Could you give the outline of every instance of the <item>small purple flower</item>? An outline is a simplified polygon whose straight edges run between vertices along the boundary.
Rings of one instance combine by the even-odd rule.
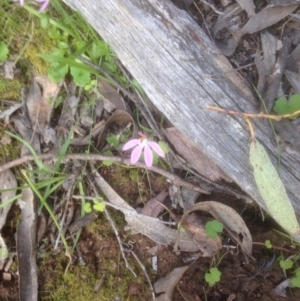
[[[44,11],[48,6],[50,1],[50,0],[35,0],[35,2],[43,3],[42,4],[40,8],[39,11],[40,12]],[[24,0],[13,0],[13,2],[19,2],[21,6],[24,6]]]
[[[140,139],[134,139],[130,140],[126,143],[125,144],[122,149],[124,151],[128,150],[134,147],[131,154],[131,163],[134,164],[138,161],[142,153],[142,152],[144,148],[144,158],[145,162],[148,167],[151,167],[153,163],[153,155],[152,151],[154,150],[160,157],[165,157],[165,155],[163,151],[159,145],[155,142],[151,141],[148,141],[145,135],[139,132]]]
[[[40,8],[39,11],[40,12],[44,11],[47,7],[49,4],[50,0],[35,0],[36,2],[43,3]]]

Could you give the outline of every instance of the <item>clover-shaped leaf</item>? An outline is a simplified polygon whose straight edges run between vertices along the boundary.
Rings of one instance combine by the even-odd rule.
[[[93,206],[94,210],[101,212],[103,212],[105,209],[106,205],[103,203],[96,201],[94,201],[94,205]]]
[[[270,240],[266,240],[264,243],[264,244],[267,249],[271,249],[272,248],[272,244]]]
[[[220,232],[221,233],[223,230],[223,224],[216,220],[212,220],[212,221],[207,222],[205,226],[206,232],[207,235],[211,238],[216,238]]]
[[[74,81],[78,86],[83,87],[85,86],[91,81],[90,76],[91,76],[90,72],[80,68],[76,67],[70,67],[70,71],[74,79]]]
[[[280,267],[284,270],[285,270],[289,269],[293,267],[293,261],[291,259],[287,259],[285,260],[281,260],[280,263]]]
[[[205,273],[205,279],[207,283],[211,286],[212,286],[218,282],[220,281],[221,273],[217,268],[213,267],[214,268],[210,268],[209,272]]]
[[[87,201],[84,205],[84,210],[86,213],[90,213],[92,211],[91,204],[88,202]]]

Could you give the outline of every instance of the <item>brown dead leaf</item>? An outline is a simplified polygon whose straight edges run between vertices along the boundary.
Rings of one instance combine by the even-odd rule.
[[[166,189],[162,191],[158,194],[158,195],[151,199],[147,201],[141,212],[142,214],[153,217],[157,217],[164,209],[160,204],[161,202],[162,204],[168,195],[169,194],[167,190]]]
[[[106,134],[107,131],[111,124],[116,123],[120,125],[122,125],[126,124],[130,122],[133,124],[133,136],[136,135],[137,135],[138,129],[138,128],[135,121],[132,117],[127,111],[121,110],[116,110],[111,116],[111,117],[106,120],[105,125],[102,131],[99,135],[98,138],[97,146],[101,146],[101,145],[104,141]]]
[[[227,176],[206,156],[189,140],[183,135],[175,128],[168,128],[164,131],[167,137],[170,142],[174,147],[179,154],[186,160],[193,169],[207,178],[213,181],[216,181],[222,179],[231,182],[228,176]]]
[[[44,76],[36,76],[32,81],[27,99],[26,100],[26,104],[30,121],[34,132],[43,134],[44,129],[46,124],[49,124],[52,115],[52,111],[54,103],[54,99],[58,90],[58,84],[51,81],[48,77]],[[42,94],[38,83],[42,86],[43,91]]]
[[[126,104],[123,98],[114,87],[105,81],[103,80],[99,80],[98,83],[98,88],[100,92],[104,97],[107,101],[109,101],[112,105],[111,109],[108,109],[106,106],[109,104],[104,103],[104,107],[106,110],[106,111],[110,113],[113,109],[123,110],[126,111],[127,109]]]
[[[24,188],[22,194],[20,202],[21,211],[22,215],[22,219],[18,226],[17,231],[17,249],[19,269],[19,293],[21,301],[38,301],[38,283],[37,276],[36,253],[36,225],[35,202],[33,193],[30,188]]]
[[[161,278],[154,283],[154,290],[156,294],[162,293],[160,296],[155,299],[155,301],[172,301],[172,298],[174,290],[178,282],[179,282],[183,275],[189,267],[190,266],[185,266],[183,267],[175,268],[174,270],[165,276],[165,277]]]
[[[276,61],[276,54],[279,49],[279,47],[282,47],[282,42],[278,40],[275,36],[271,34],[267,31],[263,31],[262,33],[261,31],[261,41],[263,53],[263,64],[265,72],[265,73],[268,77],[272,72],[274,68]],[[281,46],[278,45],[280,44]]]
[[[249,256],[251,256],[252,252],[252,237],[248,228],[243,220],[239,214],[235,210],[228,206],[218,202],[212,201],[206,201],[198,203],[193,206],[192,210],[187,210],[182,217],[182,221],[191,213],[195,211],[200,210],[208,212],[216,219],[220,221],[231,237],[234,240],[239,244],[243,252]]]
[[[254,14],[255,16],[255,6],[252,0],[236,0],[236,1],[247,13],[249,18],[253,16]]]
[[[300,94],[300,77],[299,73],[297,73],[286,70],[285,73],[286,76],[290,84],[296,93]]]
[[[248,34],[252,34],[259,31],[271,26],[275,24],[286,17],[294,11],[299,5],[288,5],[286,6],[280,6],[282,7],[274,6],[268,6],[263,9],[258,13],[249,18],[248,22],[244,25],[242,29],[237,32],[231,30],[232,38],[229,38],[225,41],[216,40],[216,44],[222,53],[226,56],[231,56],[234,52],[240,40],[244,35]]]
[[[185,188],[183,188],[182,191],[182,200],[183,198],[182,205],[183,205],[182,208],[186,210],[189,209],[191,209],[196,202],[200,194],[199,192]]]
[[[1,190],[5,190],[12,189],[10,190],[1,192],[1,200],[0,204],[2,204],[3,205],[6,201],[10,199],[16,195],[16,190],[12,190],[17,188],[17,182],[15,177],[11,170],[7,170],[1,173],[0,174],[0,188]],[[13,203],[14,202],[11,202],[0,208],[0,232],[6,222],[6,218],[9,211]]]
[[[284,119],[278,122],[274,122],[273,125],[276,131],[279,135],[281,141],[283,142],[287,142],[295,148],[300,150],[300,133],[298,129],[299,127],[299,123],[300,119],[296,119],[295,121],[291,122],[288,120]]]
[[[290,53],[286,63],[286,70],[297,73],[300,67],[300,40],[299,43],[294,50]],[[300,29],[299,32],[300,34]]]
[[[12,189],[8,191],[2,191],[1,194],[1,199],[0,204],[3,205],[10,199],[16,195],[16,190],[13,188],[17,189],[17,183],[16,179],[14,175],[10,170],[6,170],[0,174],[0,189],[3,190]],[[1,235],[1,231],[6,222],[7,215],[13,203],[14,202],[11,202],[0,208],[0,248],[1,252],[0,257],[0,270],[2,270],[6,257],[7,251],[7,247],[4,240]]]
[[[193,241],[198,245],[199,249],[202,253],[201,254],[202,257],[211,257],[215,255],[222,247],[222,239],[218,236],[213,239],[209,237],[206,233],[205,224],[212,218],[201,217],[191,212],[186,218],[182,218],[181,222],[181,226],[186,230],[193,234]]]
[[[287,5],[289,6],[278,7],[268,6],[263,9],[258,13],[249,19],[249,20],[241,30],[238,34],[239,38],[246,34],[252,34],[266,28],[275,24],[286,17],[294,11],[298,6],[299,5]]]
[[[31,145],[34,150],[37,154],[41,154],[40,142],[39,138],[37,134],[33,132],[31,124],[28,118],[24,116],[16,116],[11,119],[14,123],[14,124],[22,138]],[[26,156],[24,155],[32,154],[31,153],[28,148],[24,145],[22,145],[21,152],[21,156]]]

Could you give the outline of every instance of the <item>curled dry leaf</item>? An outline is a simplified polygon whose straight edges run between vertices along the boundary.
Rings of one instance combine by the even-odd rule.
[[[126,104],[123,98],[114,87],[109,84],[105,81],[103,80],[99,80],[98,83],[98,88],[100,92],[104,97],[106,100],[112,104],[112,110],[108,110],[105,106],[108,104],[104,104],[104,106],[105,110],[110,113],[113,109],[124,110],[126,111],[127,109]]]
[[[161,278],[154,283],[154,289],[156,294],[158,294],[162,293],[162,294],[154,300],[159,301],[172,301],[172,298],[174,290],[178,282],[179,282],[183,275],[189,267],[190,266],[186,266],[182,267],[176,268],[174,270],[165,276],[165,277]]]
[[[239,214],[235,210],[228,206],[218,202],[212,201],[206,201],[195,204],[191,210],[187,210],[182,217],[182,222],[192,212],[200,210],[208,212],[216,219],[220,221],[231,237],[234,240],[239,244],[243,252],[250,256],[252,253],[252,237],[248,228],[243,220]]]
[[[33,193],[30,188],[25,188],[23,190],[20,202],[22,217],[22,219],[18,226],[17,231],[17,249],[19,269],[19,293],[21,301],[37,301],[38,297],[38,289],[36,257],[36,223],[35,202]]]
[[[103,131],[99,133],[97,145],[100,146],[103,142],[105,138],[108,128],[110,127],[112,123],[116,123],[120,125],[129,123],[130,121],[133,125],[133,136],[136,136],[138,131],[138,127],[137,127],[136,123],[132,117],[127,111],[121,110],[116,110],[111,116],[111,117],[107,119],[104,126]]]
[[[16,179],[14,175],[10,170],[3,171],[5,172],[0,173],[0,189],[3,190],[11,189],[13,190],[5,191],[1,192],[1,204],[3,204],[8,200],[15,196],[17,191],[12,189],[17,187],[17,183]],[[4,207],[0,208],[0,232],[6,222],[6,218],[9,211],[13,203],[12,202],[10,203],[5,205]]]
[[[213,238],[209,237],[206,232],[205,223],[212,219],[210,218],[201,217],[193,213],[191,214],[181,220],[180,224],[185,230],[190,232],[193,236],[193,240],[198,246],[202,257],[210,257],[215,255],[222,247],[222,241],[220,237]]]

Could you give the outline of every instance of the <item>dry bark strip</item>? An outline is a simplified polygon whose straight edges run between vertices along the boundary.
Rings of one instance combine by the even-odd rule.
[[[143,1],[135,0],[101,0],[96,2],[87,0],[65,0],[65,2],[79,11],[105,40],[110,44],[120,60],[142,86],[149,97],[157,108],[187,137],[211,160],[228,176],[263,207],[265,207],[254,181],[249,161],[249,145],[250,139],[247,126],[244,120],[235,116],[227,116],[206,110],[206,105],[212,105],[247,112],[257,112],[257,104],[251,91],[239,76],[232,71],[231,65],[191,17],[187,13],[176,8],[170,1],[154,0]],[[300,214],[300,187],[299,183],[300,175],[300,154],[288,146],[281,153],[281,168],[280,173],[296,212]],[[264,144],[270,155],[272,161],[277,167],[277,152],[273,134],[268,123],[261,121],[255,121],[255,132],[257,139]]]

